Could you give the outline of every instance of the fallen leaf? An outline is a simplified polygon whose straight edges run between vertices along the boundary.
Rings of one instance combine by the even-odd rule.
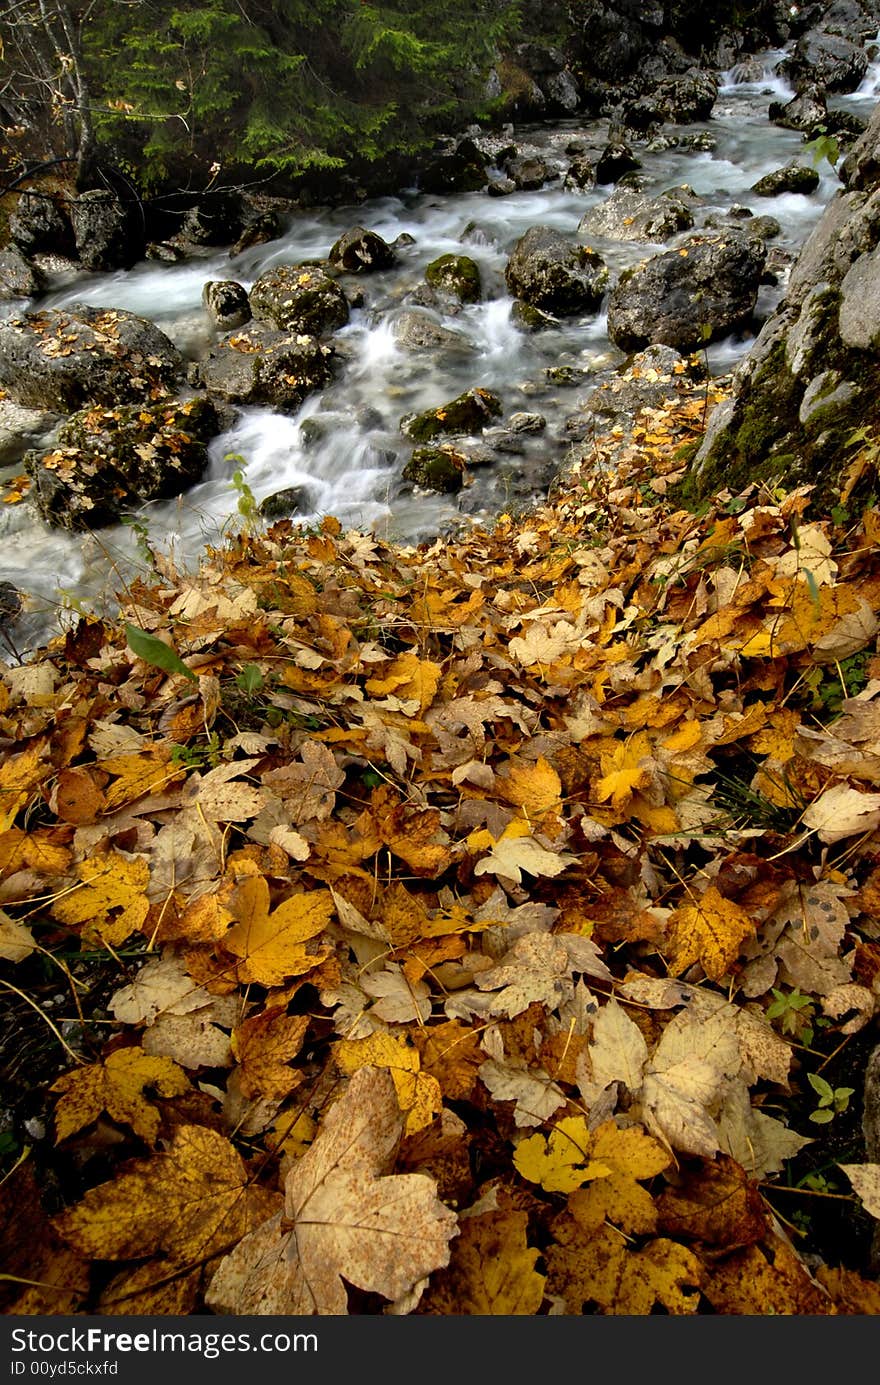
[[[189,1089],[189,1081],[180,1068],[168,1058],[146,1055],[141,1048],[126,1048],[112,1052],[103,1064],[83,1066],[63,1075],[53,1085],[51,1090],[62,1094],[55,1110],[56,1140],[62,1141],[94,1121],[103,1111],[119,1123],[128,1125],[150,1145],[155,1141],[161,1121],[160,1111],[145,1097],[145,1089],[150,1088],[165,1097],[179,1095]]]

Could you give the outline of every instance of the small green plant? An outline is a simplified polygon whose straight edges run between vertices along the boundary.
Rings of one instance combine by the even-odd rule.
[[[815,1033],[816,1015],[814,998],[801,993],[797,987],[787,993],[774,987],[772,990],[773,1000],[766,1012],[767,1019],[779,1021],[780,1033],[790,1035],[808,1047],[812,1044]]]
[[[221,758],[221,746],[219,736],[214,732],[209,732],[204,741],[188,744],[172,744],[171,749],[171,764],[190,770],[200,770],[208,766],[215,768],[219,765]]]
[[[872,650],[863,650],[831,665],[815,665],[804,674],[803,681],[809,691],[811,699],[810,709],[819,717],[826,719],[839,715],[847,698],[854,697],[866,687],[869,676],[868,668],[873,655]],[[836,670],[836,677],[831,669]]]
[[[198,683],[198,676],[185,665],[177,651],[157,637],[130,623],[125,623],[125,630],[127,643],[134,653],[145,662],[167,673],[181,674],[194,683]]]
[[[811,140],[804,143],[804,151],[810,154],[814,168],[818,168],[824,158],[834,170],[840,156],[840,149],[838,140],[819,125],[817,135]]]
[[[225,456],[224,461],[237,464],[231,479],[231,484],[238,494],[237,511],[242,516],[246,530],[252,530],[257,527],[260,521],[260,512],[258,503],[254,494],[245,477],[246,460],[241,454],[231,453]]]
[[[244,693],[251,695],[261,690],[265,682],[263,674],[258,665],[250,663],[243,667],[235,677],[236,686]]]
[[[123,515],[119,517],[121,524],[131,529],[134,537],[135,549],[141,560],[155,573],[157,567],[157,559],[150,540],[149,529],[146,522],[134,515]]]
[[[808,1073],[808,1080],[819,1098],[817,1109],[810,1113],[809,1118],[813,1123],[820,1124],[830,1123],[837,1115],[847,1110],[850,1098],[854,1093],[855,1089],[847,1087],[834,1088],[818,1074]]]

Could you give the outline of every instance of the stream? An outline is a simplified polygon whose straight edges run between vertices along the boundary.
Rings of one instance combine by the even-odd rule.
[[[208,279],[235,279],[247,288],[271,266],[324,258],[337,237],[355,224],[375,230],[389,243],[404,234],[413,238],[388,272],[343,279],[345,290],[362,292],[363,301],[333,341],[342,359],[335,381],[292,416],[255,408],[242,409],[234,426],[212,442],[205,479],[179,499],[144,506],[140,514],[154,549],[171,552],[179,566],[194,566],[203,548],[241,521],[231,476],[243,457],[245,479],[257,501],[292,486],[303,493],[297,521],[308,525],[331,513],[348,528],[367,529],[396,542],[418,542],[539,498],[565,460],[571,442],[563,423],[624,357],[607,339],[605,314],[563,320],[553,329],[526,335],[512,325],[503,272],[513,243],[533,224],[549,225],[573,237],[582,215],[614,189],[565,190],[560,177],[539,189],[496,198],[479,192],[435,197],[414,189],[351,206],[297,210],[282,237],[232,257],[216,249],[177,265],[146,261],[127,272],[69,276],[28,307],[55,308],[78,303],[129,310],[152,319],[190,360],[199,358],[220,336],[201,305],[202,286]],[[768,103],[794,94],[772,71],[784,50],[764,53],[764,79],[736,85],[725,73],[710,122],[664,129],[664,134],[710,132],[717,144],[711,152],[675,147],[654,152],[636,143],[644,190],[651,195],[687,183],[703,201],[696,224],[737,204],[777,219],[782,233],[768,244],[796,253],[840,183],[826,161],[815,193],[761,198],[750,191],[752,183],[801,153],[801,136],[768,123]],[[103,609],[134,571],[142,570],[133,528],[119,525],[84,535],[49,529],[26,504],[0,506],[0,575],[27,595],[14,635],[18,649],[31,647],[53,633],[71,609]],[[522,439],[522,452],[470,471],[471,484],[457,495],[423,494],[400,479],[412,448],[398,429],[401,415],[441,404],[474,385],[493,390],[503,401],[505,418],[517,411],[538,412],[548,420],[545,432]],[[449,252],[468,254],[480,265],[484,300],[456,311],[435,313],[436,320],[465,338],[458,350],[431,355],[409,352],[395,341],[392,323],[432,259]],[[565,149],[576,138],[594,155],[607,143],[607,123],[570,119],[550,125],[518,126],[513,138],[523,152],[535,151],[563,172],[571,160]],[[666,247],[590,238],[616,278],[621,270]],[[833,102],[867,119],[880,93],[880,61],[874,61],[859,91]],[[748,350],[751,338],[729,338],[708,348],[710,369],[723,374]],[[764,286],[758,302],[758,321],[772,310],[785,288]],[[574,384],[552,383],[546,371],[569,365]]]

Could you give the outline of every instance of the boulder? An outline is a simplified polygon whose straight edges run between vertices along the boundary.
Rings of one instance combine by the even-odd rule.
[[[787,103],[771,102],[768,112],[770,120],[783,128],[791,129],[810,135],[817,128],[825,125],[827,114],[827,104],[821,87],[811,83],[806,85]]]
[[[143,255],[144,243],[142,230],[130,207],[108,189],[94,189],[77,196],[70,204],[70,215],[77,257],[85,268],[95,271],[106,271],[122,268],[129,268]]]
[[[236,281],[222,280],[220,281],[207,281],[202,288],[202,303],[215,325],[226,333],[246,324],[253,317],[247,291]]]
[[[570,241],[554,228],[535,226],[526,231],[515,244],[505,271],[506,284],[511,294],[532,306],[559,316],[564,316],[597,311],[608,284],[608,271],[601,257],[594,251]]]
[[[11,582],[4,580],[0,582],[0,631],[5,631],[10,628],[22,610],[22,596],[18,589]]]
[[[233,244],[243,233],[245,224],[245,207],[241,195],[231,190],[206,195],[184,212],[178,238],[186,243],[202,246],[219,246]]]
[[[595,168],[593,160],[584,155],[579,155],[573,159],[564,177],[563,184],[564,188],[571,189],[585,190],[594,186],[596,181]]]
[[[220,429],[213,403],[201,397],[186,401],[169,401],[103,408],[97,405],[76,413],[61,427],[57,443],[48,451],[27,453],[23,464],[33,483],[30,497],[44,520],[55,526],[72,530],[97,528],[117,521],[121,514],[147,501],[172,498],[200,480],[208,461],[207,443]]]
[[[172,342],[151,322],[127,311],[76,305],[66,308],[27,314],[0,322],[0,385],[15,402],[34,408],[70,412],[90,403],[108,405],[145,399],[173,388],[183,375],[183,360]]]
[[[651,344],[665,344],[687,352],[745,326],[753,314],[766,256],[763,242],[733,230],[727,233],[701,232],[691,236],[677,249],[661,253],[622,275],[610,295],[608,307],[608,330],[611,340],[624,351],[640,350]]]
[[[486,190],[489,196],[496,197],[501,197],[513,194],[517,189],[516,185],[513,180],[505,176],[506,177],[492,178],[489,182]]]
[[[407,351],[429,351],[433,353],[443,351],[470,352],[473,348],[471,342],[463,335],[440,324],[429,313],[416,310],[406,310],[399,313],[392,324],[392,331],[396,342]]]
[[[642,167],[641,161],[635,156],[628,144],[619,140],[608,142],[596,163],[594,169],[595,182],[600,185],[616,183],[628,173],[638,170]]]
[[[344,233],[334,244],[329,252],[328,261],[332,268],[349,273],[366,273],[389,268],[395,261],[395,254],[390,245],[376,232],[357,226]]]
[[[20,194],[14,210],[9,219],[9,239],[27,257],[37,253],[54,253],[68,256],[73,253],[74,244],[72,229],[65,207],[51,194],[28,190]]]
[[[558,319],[527,303],[517,299],[512,306],[510,316],[511,324],[519,331],[525,334],[529,334],[558,325]]]
[[[40,270],[31,264],[19,248],[11,243],[5,250],[0,251],[0,298],[29,298],[43,291],[45,287],[45,279]]]
[[[574,75],[567,69],[547,75],[539,84],[544,95],[548,113],[563,116],[575,114],[580,104],[581,96],[579,85]]]
[[[756,195],[763,197],[771,197],[787,193],[800,193],[807,196],[818,187],[820,179],[818,171],[792,160],[783,167],[769,173],[754,183],[751,189]]]
[[[274,267],[259,277],[252,287],[249,297],[253,316],[259,322],[267,324],[281,332],[297,332],[319,337],[345,325],[349,319],[349,303],[341,287],[321,266],[312,264]]]
[[[603,432],[608,429],[608,421],[630,428],[645,408],[660,409],[666,402],[692,390],[694,381],[705,378],[705,369],[698,358],[687,359],[670,346],[653,345],[629,358],[611,378],[593,390],[586,399],[584,407],[587,414],[603,416]]]
[[[861,139],[848,157],[843,170],[846,186],[833,197],[802,249],[790,277],[785,298],[767,320],[749,354],[735,372],[729,399],[715,410],[692,468],[691,485],[698,495],[726,485],[736,489],[753,480],[778,477],[787,485],[812,484],[819,504],[839,503],[847,468],[854,455],[854,434],[874,439],[880,429],[880,147],[880,110],[877,106]],[[868,467],[863,478],[853,477],[858,497],[877,485],[873,467]]]
[[[792,53],[777,64],[776,71],[787,80],[799,91],[810,84],[817,84],[827,91],[848,93],[856,90],[867,72],[868,58],[863,47],[841,36],[828,33],[821,29],[813,29],[799,38]]]
[[[536,155],[517,155],[506,160],[503,166],[507,176],[519,190],[539,190],[552,175],[552,171],[544,159]]]
[[[694,223],[694,215],[690,204],[697,200],[690,189],[672,189],[655,198],[626,186],[617,186],[605,201],[587,212],[577,227],[579,234],[603,236],[613,240],[658,242],[667,240],[676,233],[690,229]]]
[[[487,184],[487,159],[472,140],[466,139],[460,142],[454,150],[439,154],[430,160],[421,171],[419,179],[422,192],[437,194],[478,191]]]
[[[450,253],[443,255],[426,265],[425,276],[428,284],[434,289],[451,296],[463,303],[479,302],[482,294],[482,287],[479,267],[474,260],[467,256]]]
[[[404,416],[400,423],[401,431],[417,443],[425,443],[438,436],[445,434],[469,434],[478,433],[503,411],[500,399],[490,391],[480,388],[473,388],[438,408]]]
[[[713,74],[703,71],[691,71],[683,75],[666,79],[660,82],[651,95],[651,102],[661,119],[667,122],[685,124],[708,120],[717,97],[718,83]]]
[[[262,517],[270,521],[311,512],[315,509],[316,497],[306,486],[293,486],[284,488],[265,497],[259,504],[259,512]]]
[[[282,236],[284,229],[283,218],[278,210],[268,209],[252,216],[245,224],[241,232],[229,251],[230,257],[237,256],[247,249],[269,242]]]
[[[332,348],[323,344],[313,335],[275,331],[255,324],[224,337],[197,366],[199,379],[209,392],[232,404],[262,404],[287,412],[295,412],[309,394],[326,386],[332,377]]]
[[[402,473],[403,479],[428,490],[440,493],[456,493],[462,488],[465,468],[465,456],[451,448],[423,446],[415,448]]]

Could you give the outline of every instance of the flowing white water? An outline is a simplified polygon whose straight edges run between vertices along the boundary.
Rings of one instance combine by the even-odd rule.
[[[291,486],[299,492],[298,520],[308,523],[332,512],[347,526],[366,527],[407,542],[432,536],[462,516],[484,517],[539,493],[565,457],[564,420],[622,355],[608,344],[604,314],[564,320],[554,329],[527,336],[513,327],[503,274],[510,248],[527,227],[542,223],[573,236],[585,211],[608,196],[613,189],[565,190],[560,177],[538,190],[495,199],[482,193],[440,197],[410,191],[348,207],[299,211],[280,239],[231,257],[221,250],[176,266],[146,262],[128,272],[81,276],[57,284],[39,306],[58,307],[78,302],[127,309],[153,319],[192,359],[219,337],[200,303],[203,284],[210,279],[236,279],[247,287],[271,266],[323,258],[338,235],[356,223],[372,228],[390,242],[403,233],[414,238],[390,271],[344,282],[363,292],[363,304],[334,340],[342,361],[335,381],[291,418],[266,409],[244,409],[234,427],[211,445],[209,470],[201,483],[175,501],[144,506],[141,516],[154,547],[171,550],[179,562],[189,563],[237,519],[230,453],[246,459],[245,478],[258,501]],[[801,137],[767,122],[767,105],[793,93],[773,71],[781,51],[764,54],[761,79],[740,84],[724,73],[712,119],[703,126],[680,127],[679,134],[708,130],[718,143],[713,153],[674,148],[654,153],[637,146],[647,193],[688,183],[704,202],[697,220],[737,203],[781,222],[779,244],[795,252],[840,183],[826,163],[813,195],[758,198],[750,189],[757,179],[800,153]],[[46,634],[48,616],[65,604],[94,603],[118,589],[135,556],[135,533],[122,525],[85,536],[50,530],[25,505],[0,507],[0,575],[31,595],[18,637],[26,643]],[[472,385],[498,392],[507,415],[517,411],[538,411],[549,420],[546,432],[525,442],[525,452],[473,470],[472,484],[457,497],[419,494],[400,479],[411,448],[398,429],[401,415],[449,400]],[[460,348],[428,353],[407,351],[394,337],[394,322],[432,259],[447,252],[468,254],[480,265],[484,301],[434,318],[462,338]],[[569,120],[553,127],[528,127],[515,135],[563,171],[569,162],[564,148],[576,134],[598,152],[606,140],[606,125]],[[591,239],[613,274],[664,247]],[[866,116],[880,85],[880,63],[874,62],[850,105]],[[710,349],[712,368],[724,371],[748,348],[748,339],[729,340]],[[562,363],[582,373],[580,384],[550,384],[545,371]],[[763,290],[760,307],[768,312],[780,291]]]

